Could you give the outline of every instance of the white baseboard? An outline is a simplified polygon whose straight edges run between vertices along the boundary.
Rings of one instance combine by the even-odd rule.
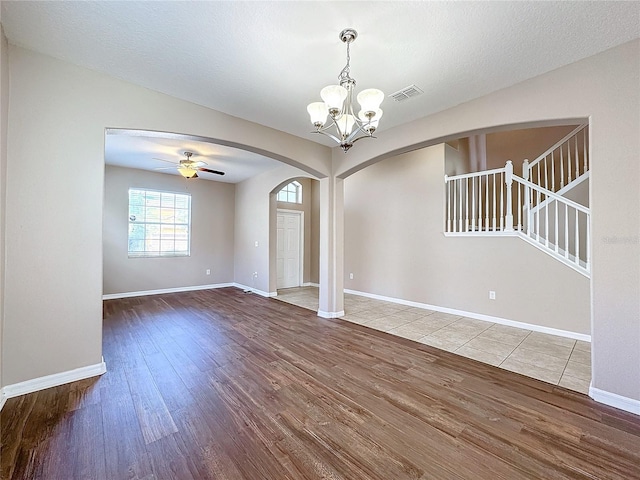
[[[277,291],[275,292],[267,292],[251,287],[241,284],[238,283],[234,283],[230,285],[241,289],[268,298],[277,296]]]
[[[636,400],[613,393],[596,388],[590,385],[589,390],[589,396],[596,401],[640,416],[640,400]]]
[[[427,304],[373,294],[353,290],[345,289],[344,292],[347,293],[385,301],[414,307],[442,312],[490,322],[529,330],[583,341],[591,342],[591,336],[589,335],[537,325],[492,316],[478,313],[464,311],[455,309]]]
[[[317,315],[323,318],[329,318],[327,319],[337,318],[341,317],[345,315],[345,311],[334,312],[330,312],[319,310],[318,309],[317,314]]]
[[[1,392],[0,409],[4,406],[6,399],[15,397],[76,381],[104,374],[106,371],[106,365],[104,360],[100,363],[78,368],[25,381],[3,387]]]
[[[102,299],[107,300],[123,298],[162,294],[183,292],[201,290],[222,288],[236,286],[234,283],[222,283],[218,284],[202,285],[194,286],[178,287],[163,289],[119,293],[103,295]]]
[[[303,287],[315,287],[319,288],[319,284],[317,283],[310,282],[306,282],[301,285]]]

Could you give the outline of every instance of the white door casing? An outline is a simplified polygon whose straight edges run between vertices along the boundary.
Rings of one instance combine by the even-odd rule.
[[[303,212],[299,211],[277,209],[277,288],[284,288],[297,287],[302,284],[303,234]]]

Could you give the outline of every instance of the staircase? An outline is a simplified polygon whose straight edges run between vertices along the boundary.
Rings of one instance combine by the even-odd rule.
[[[512,161],[507,161],[505,167],[462,175],[445,176],[445,220],[444,231],[446,236],[517,236],[584,275],[590,278],[590,211],[588,206],[576,201],[584,191],[589,175],[588,140],[588,125],[580,125],[533,161],[524,160],[522,167],[522,177],[514,174]]]

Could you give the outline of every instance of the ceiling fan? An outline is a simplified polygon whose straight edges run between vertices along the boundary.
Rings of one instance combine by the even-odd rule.
[[[173,161],[156,158],[153,159],[173,164],[173,167],[160,167],[155,170],[171,169],[174,168],[185,178],[189,179],[198,177],[197,172],[203,172],[220,175],[225,175],[225,173],[220,171],[204,168],[204,165],[209,165],[205,162],[192,160],[193,152],[185,151],[184,154],[186,158],[181,160],[177,163]]]

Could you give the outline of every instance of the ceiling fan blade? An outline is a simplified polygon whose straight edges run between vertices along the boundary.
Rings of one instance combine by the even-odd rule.
[[[171,166],[173,167],[155,167],[154,170],[171,170],[176,169],[176,166]]]
[[[159,158],[153,157],[152,159],[161,161],[174,164],[175,165],[176,165],[179,163],[172,161]]]
[[[221,175],[225,175],[225,173],[220,171],[213,170],[204,168],[197,168],[198,171],[201,171],[214,174]]]

